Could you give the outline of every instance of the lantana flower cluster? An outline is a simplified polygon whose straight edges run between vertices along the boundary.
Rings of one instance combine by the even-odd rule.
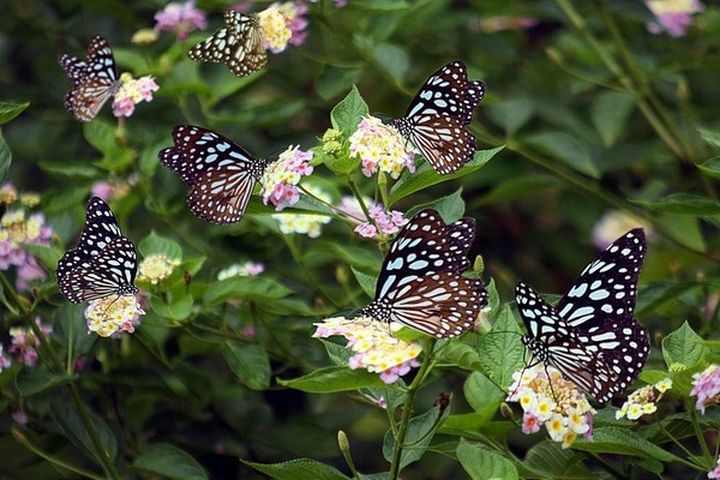
[[[657,405],[665,392],[672,388],[672,379],[666,378],[653,385],[648,385],[637,390],[631,394],[623,405],[615,414],[617,420],[625,417],[629,420],[638,420],[642,415],[651,414],[657,411]]]
[[[133,333],[136,327],[140,322],[140,316],[145,313],[140,304],[138,297],[133,295],[125,295],[121,296],[111,295],[106,297],[92,301],[85,310],[85,317],[87,321],[88,330],[94,332],[103,337],[109,337],[122,332]]]
[[[193,0],[182,3],[178,2],[173,2],[166,5],[164,9],[156,13],[154,17],[156,24],[154,28],[157,31],[170,31],[175,32],[178,41],[182,41],[186,40],[190,32],[197,30],[204,30],[207,26],[207,20],[205,14],[202,10],[197,9]]]
[[[12,363],[9,357],[4,353],[3,347],[4,346],[0,345],[0,372],[1,372],[5,369],[10,367]]]
[[[320,236],[322,232],[322,225],[330,223],[331,217],[326,215],[310,213],[279,213],[271,215],[278,223],[278,227],[283,234],[291,234],[295,233],[309,236],[311,238],[316,238]],[[309,185],[305,187],[310,194],[326,203],[330,202],[332,198],[323,190],[313,185]]]
[[[397,323],[388,324],[374,320],[368,317],[349,319],[342,317],[334,317],[315,324],[316,330],[312,337],[319,338],[327,338],[331,336],[344,336],[348,341],[346,347],[355,353],[349,358],[349,368],[354,369],[363,368],[372,373],[378,373],[382,381],[388,384],[394,383],[401,377],[405,375],[413,368],[419,366],[417,359],[422,350],[421,346],[417,343],[404,341],[393,336],[392,331],[398,331],[402,327]]]
[[[101,180],[94,183],[91,188],[92,195],[107,201],[124,198],[137,183],[139,178],[137,174],[134,174],[124,179]]]
[[[129,117],[134,113],[135,105],[143,101],[149,102],[153,100],[153,93],[159,89],[159,87],[152,76],[144,76],[137,79],[133,78],[130,73],[126,72],[121,75],[120,79],[121,83],[119,89],[115,95],[114,100],[112,105],[113,113],[116,117]]]
[[[593,242],[598,249],[604,249],[627,232],[635,228],[643,228],[647,239],[652,241],[655,235],[652,225],[648,222],[640,218],[625,212],[618,210],[609,210],[595,223],[592,233]]]
[[[264,204],[272,203],[279,212],[286,207],[297,203],[300,197],[300,193],[297,186],[303,176],[307,176],[313,173],[313,167],[310,163],[313,157],[313,152],[300,150],[298,146],[291,146],[280,154],[277,161],[270,164],[265,171],[260,182],[263,192],[263,200]]]
[[[140,263],[138,267],[138,272],[137,281],[146,282],[155,285],[170,277],[177,266],[181,263],[180,259],[172,258],[165,254],[159,253],[146,256]]]
[[[694,374],[693,377],[693,388],[690,395],[696,397],[696,409],[700,411],[703,415],[707,406],[720,403],[720,366],[713,364],[706,368],[703,372]]]
[[[411,173],[415,171],[414,152],[407,149],[408,144],[394,126],[384,124],[379,118],[372,116],[365,116],[359,123],[357,129],[349,138],[349,151],[351,155],[357,157],[361,162],[361,168],[364,175],[368,177],[379,171],[387,173],[393,178],[398,178],[404,168],[408,169]]]
[[[263,272],[265,268],[263,264],[259,262],[248,261],[244,263],[235,263],[223,269],[218,272],[217,279],[220,281],[235,277],[251,277],[260,275]]]
[[[273,53],[280,53],[286,49],[288,44],[297,46],[305,42],[307,35],[306,29],[309,21],[303,16],[309,11],[307,5],[301,2],[285,2],[283,3],[273,3],[266,9],[258,13],[259,23],[263,38],[265,47]]]
[[[685,36],[688,28],[692,25],[693,19],[693,15],[704,10],[704,4],[699,0],[646,0],[645,3],[648,8],[656,17],[656,21],[652,22],[648,24],[648,31],[654,34],[657,34],[665,32],[674,38]]]
[[[9,329],[9,334],[11,338],[11,344],[9,348],[9,353],[17,357],[20,363],[28,367],[34,367],[38,359],[38,354],[37,350],[40,345],[41,341],[29,327],[14,327]],[[35,322],[46,338],[51,334],[53,330],[52,326],[44,324],[38,317]]]
[[[402,212],[395,210],[385,210],[381,203],[366,199],[365,204],[367,207],[370,221],[368,221],[358,201],[355,197],[345,196],[341,200],[338,210],[354,221],[358,223],[354,230],[358,234],[367,238],[376,238],[380,235],[391,235],[396,233],[409,221]]]
[[[568,448],[573,444],[578,435],[583,435],[587,440],[592,440],[593,426],[593,416],[596,412],[590,405],[585,396],[573,383],[565,380],[557,369],[539,364],[533,367],[513,373],[513,383],[509,388],[510,394],[506,400],[519,403],[524,411],[522,429],[523,433],[528,434],[536,433],[544,425],[551,439],[557,442],[562,442],[562,448]]]
[[[12,184],[5,184],[0,191],[0,204],[5,204],[7,209],[0,221],[0,270],[6,271],[14,266],[16,270],[16,287],[21,290],[27,290],[31,281],[45,279],[47,275],[44,269],[40,266],[35,258],[24,248],[25,244],[49,246],[53,231],[46,223],[43,213],[32,213],[27,209],[30,205],[34,206],[38,203],[35,195],[19,195]]]

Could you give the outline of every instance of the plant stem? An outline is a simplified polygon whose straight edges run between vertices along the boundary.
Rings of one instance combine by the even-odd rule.
[[[56,466],[62,468],[93,480],[104,480],[104,477],[100,476],[76,466],[68,463],[41,450],[30,442],[25,435],[18,430],[13,428],[11,432],[16,441],[32,452],[36,455],[46,460]]]
[[[404,447],[404,443],[411,417],[416,396],[431,368],[433,361],[436,338],[431,338],[426,341],[425,348],[426,354],[422,364],[411,385],[408,387],[406,400],[403,405],[403,410],[397,435],[393,447],[393,452],[388,480],[396,480],[399,478],[401,454]]]
[[[369,210],[359,189],[355,183],[351,178],[348,178],[348,184],[353,193],[357,200],[368,222],[372,222],[370,215]]]
[[[691,405],[688,409],[690,412],[693,426],[695,430],[698,441],[703,452],[703,455],[707,458],[712,458],[705,438],[704,434],[700,425],[697,420],[697,416],[694,407],[693,409]]]

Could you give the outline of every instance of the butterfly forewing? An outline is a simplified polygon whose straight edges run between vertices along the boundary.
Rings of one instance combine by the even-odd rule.
[[[182,125],[174,128],[173,133],[174,146],[163,150],[159,154],[160,162],[178,174],[190,188],[187,199],[189,206],[195,215],[207,221],[219,224],[225,224],[237,222],[242,218],[255,185],[261,177],[266,165],[265,160],[255,160],[247,151],[221,135],[203,128],[189,125]]]
[[[471,123],[473,113],[475,109],[484,96],[485,92],[485,84],[480,81],[469,81],[461,104],[462,110],[460,118],[463,124],[468,125]]]
[[[115,94],[119,86],[118,76],[112,51],[103,37],[96,35],[92,40],[88,49],[86,60],[82,61],[69,55],[63,55],[59,56],[59,62],[73,83],[73,87],[65,96],[64,104],[66,109],[71,112],[76,119],[87,122],[94,118],[107,100]]]
[[[408,129],[408,138],[417,148],[423,156],[433,167],[437,171],[442,174],[447,174],[455,172],[471,160],[475,151],[475,137],[465,129],[465,125],[455,118],[432,114],[413,119]]]

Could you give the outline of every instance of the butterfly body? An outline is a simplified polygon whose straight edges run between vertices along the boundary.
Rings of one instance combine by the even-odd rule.
[[[70,302],[77,303],[102,298],[113,294],[120,295],[135,295],[138,291],[134,284],[137,267],[137,254],[131,241],[122,235],[118,223],[108,205],[98,197],[92,197],[88,203],[86,209],[86,222],[77,247],[65,253],[58,263],[57,274],[60,291]]]
[[[65,95],[64,106],[77,120],[87,122],[92,120],[109,98],[115,95],[120,87],[120,83],[112,51],[107,42],[102,36],[96,35],[91,41],[85,61],[66,54],[60,56],[58,61],[73,84],[72,89]]]
[[[465,128],[470,124],[473,111],[484,95],[485,87],[481,81],[469,81],[467,77],[467,68],[462,62],[456,61],[446,65],[431,75],[409,105],[403,118],[394,119],[391,123],[408,142],[412,143],[433,167],[437,171],[442,174],[449,174],[459,169],[472,158],[475,148],[475,137]]]
[[[460,335],[472,327],[481,310],[487,303],[487,295],[482,280],[465,277],[461,274],[469,265],[466,255],[474,237],[474,220],[466,218],[447,226],[436,211],[429,209],[416,214],[396,237],[383,264],[377,284],[375,297],[372,302],[358,312],[358,316],[368,316],[380,321],[401,323],[427,334],[440,338],[449,338]]]
[[[187,197],[188,205],[196,216],[212,223],[227,224],[239,221],[243,216],[255,185],[261,178],[269,163],[263,159],[254,159],[247,151],[221,135],[200,127],[189,125],[181,125],[174,128],[173,133],[174,146],[160,151],[159,156],[161,163],[178,174],[190,189]]]
[[[245,76],[263,68],[267,62],[267,53],[265,49],[258,18],[256,14],[246,15],[233,10],[227,10],[224,15],[225,27],[219,30],[202,42],[194,46],[188,53],[189,57],[196,61],[214,63],[224,63],[236,76]]]
[[[532,353],[533,359],[554,366],[567,378],[603,404],[635,381],[643,368],[649,352],[649,342],[646,330],[633,318],[638,278],[646,248],[644,233],[641,229],[635,229],[622,236],[585,268],[568,293],[554,306],[547,303],[528,285],[521,282],[516,286],[516,297],[519,310],[528,332],[521,340]]]

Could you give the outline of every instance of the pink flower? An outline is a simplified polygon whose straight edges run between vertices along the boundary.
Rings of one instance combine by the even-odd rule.
[[[720,369],[717,365],[713,364],[700,373],[693,374],[693,388],[690,395],[697,397],[696,404],[696,409],[701,411],[703,415],[708,405],[718,403],[718,394],[720,394]]]
[[[25,411],[21,409],[14,411],[11,415],[11,416],[16,423],[22,426],[26,425],[28,422],[28,417]]]
[[[530,434],[535,433],[539,431],[542,423],[536,416],[531,413],[526,411],[523,416],[522,431],[525,434]]]
[[[18,357],[21,363],[28,367],[33,367],[36,363],[38,359],[38,354],[36,350],[40,345],[40,339],[36,337],[31,329],[20,327],[15,327],[10,329],[9,333],[11,337],[11,344],[9,352]],[[43,324],[38,316],[35,321],[37,325],[47,338],[53,331],[51,326]]]
[[[708,479],[720,479],[720,456],[717,461],[716,467],[707,474]]]
[[[3,348],[1,344],[0,347],[0,373],[3,369],[7,368],[11,366],[11,361],[3,352]]]
[[[93,184],[91,188],[92,195],[98,197],[106,201],[110,200],[112,195],[112,187],[110,183],[106,181],[98,181]]]
[[[272,203],[279,212],[286,207],[297,203],[300,197],[300,193],[297,186],[303,176],[307,176],[313,173],[313,167],[310,163],[313,157],[313,152],[301,150],[297,147],[291,146],[278,156],[278,160],[270,164],[265,171],[260,182],[262,187],[264,204]]]
[[[16,269],[16,276],[17,274],[16,285],[19,290],[29,290],[30,287],[29,282],[37,280],[43,280],[48,277],[45,271],[37,262],[35,258],[31,256],[27,256],[26,261]]]
[[[591,441],[593,440],[593,424],[594,418],[592,414],[590,413],[585,414],[586,423],[589,427],[589,429],[583,435],[586,440]]]
[[[114,116],[119,118],[122,117],[130,117],[134,113],[135,107],[135,102],[129,97],[116,97],[113,102],[112,107]]]
[[[647,8],[655,15],[657,21],[649,23],[647,28],[650,33],[657,34],[665,32],[671,36],[676,38],[684,36],[691,25],[693,20],[692,15],[700,12],[704,10],[704,4],[699,0],[645,0]]]
[[[375,238],[377,234],[377,228],[373,225],[369,223],[362,223],[353,230],[360,235],[366,238]]]
[[[250,325],[246,327],[242,330],[242,334],[247,338],[251,339],[256,337],[257,335],[257,329],[255,326]]]
[[[169,4],[162,10],[156,13],[154,17],[156,21],[155,30],[160,31],[171,31],[175,32],[178,41],[183,41],[187,39],[189,33],[197,29],[204,30],[207,26],[207,21],[204,12],[195,7],[194,1],[191,0],[181,4],[174,2]]]

